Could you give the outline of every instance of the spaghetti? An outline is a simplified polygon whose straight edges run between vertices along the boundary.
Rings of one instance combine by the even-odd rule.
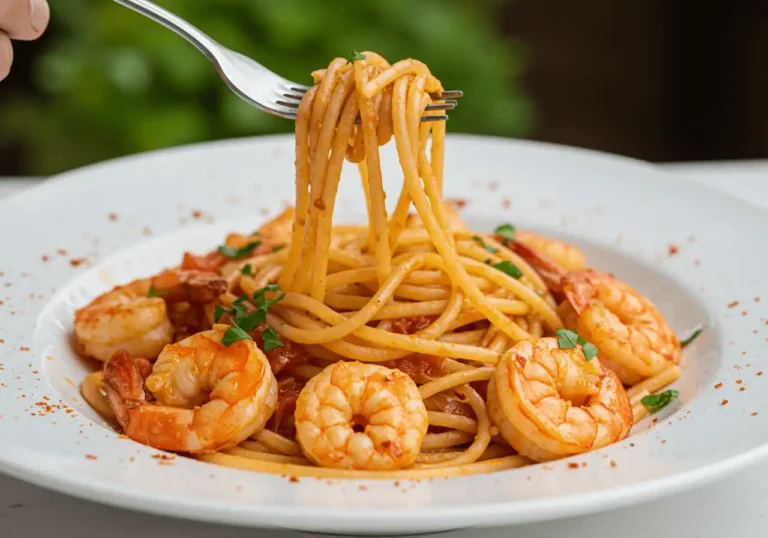
[[[296,205],[249,237],[232,233],[221,248],[202,257],[188,253],[179,267],[110,291],[76,312],[75,329],[79,351],[97,349],[107,368],[86,377],[81,389],[86,400],[134,439],[158,448],[192,454],[203,461],[244,469],[296,476],[375,478],[445,477],[507,469],[575,454],[620,440],[649,409],[643,402],[678,377],[679,344],[654,305],[625,284],[584,267],[584,255],[573,246],[503,225],[493,234],[475,234],[464,225],[455,208],[442,200],[445,123],[421,121],[444,88],[423,63],[409,59],[392,64],[370,51],[349,60],[338,58],[313,75],[315,83],[302,100],[296,117]],[[369,213],[367,226],[332,226],[343,160],[357,163]],[[379,149],[393,137],[405,181],[392,214],[386,210]],[[150,422],[158,413],[166,417],[164,424]],[[632,333],[646,338],[635,348]],[[611,434],[596,437],[601,427]]]

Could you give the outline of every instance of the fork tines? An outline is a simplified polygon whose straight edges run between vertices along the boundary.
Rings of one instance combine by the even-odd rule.
[[[306,86],[295,84],[285,84],[283,88],[277,94],[274,103],[278,105],[292,109],[297,110],[301,100],[305,94],[310,88]],[[463,97],[463,92],[459,90],[446,90],[439,93],[431,93],[430,96],[434,101],[440,101],[442,102],[430,104],[426,108],[427,111],[450,110],[454,109],[458,103],[456,99]],[[448,119],[448,115],[428,115],[421,118],[421,122],[443,121]],[[292,115],[295,120],[295,111]],[[359,118],[357,122],[359,125]]]

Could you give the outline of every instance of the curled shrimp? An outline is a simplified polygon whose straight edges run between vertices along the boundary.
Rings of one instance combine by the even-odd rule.
[[[172,341],[174,329],[168,317],[165,301],[159,297],[148,297],[152,279],[140,279],[114,289],[98,297],[75,313],[74,327],[77,344],[83,354],[105,362],[118,350],[124,350],[133,355],[150,358],[156,357],[164,347]]]
[[[629,285],[608,274],[590,270],[568,272],[562,280],[564,294],[578,315],[577,326],[579,334],[599,348],[601,362],[616,373],[624,384],[633,385],[646,378],[651,377],[679,362],[681,354],[681,346],[675,334],[655,305]]]
[[[277,383],[265,356],[252,340],[240,340],[227,347],[221,343],[222,331],[213,330],[199,333],[177,343],[166,346],[149,372],[149,362],[135,358],[122,351],[116,353],[105,365],[103,384],[116,418],[129,438],[152,447],[170,451],[195,453],[232,447],[262,429],[276,408]]]
[[[405,468],[415,463],[428,427],[427,412],[416,385],[406,373],[378,365],[355,362],[338,362],[329,366],[310,380],[301,392],[296,405],[295,420],[298,440],[306,456],[319,466],[336,468],[370,470],[392,470]]]
[[[488,388],[488,408],[490,416],[506,441],[521,454],[539,462],[547,461],[603,447],[626,437],[633,423],[631,404],[621,383],[612,371],[602,366],[596,357],[587,362],[580,346],[570,349],[559,349],[555,338],[543,338],[535,341],[521,341],[503,355]]]
[[[101,295],[75,313],[74,329],[77,343],[83,354],[105,362],[118,350],[122,349],[135,356],[154,359],[166,345],[173,341],[174,327],[169,318],[166,302],[183,300],[190,303],[203,303],[213,300],[226,289],[226,280],[214,274],[197,271],[166,271],[152,278],[141,279],[119,286]],[[155,291],[150,298],[150,289]]]
[[[522,230],[517,230],[515,236],[515,243],[520,244],[531,249],[540,255],[549,259],[564,269],[569,271],[583,269],[585,265],[585,257],[582,251],[578,248],[570,244],[560,240],[543,236],[530,232]]]

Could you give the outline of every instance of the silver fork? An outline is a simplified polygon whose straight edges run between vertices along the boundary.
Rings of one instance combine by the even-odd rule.
[[[137,12],[167,27],[186,39],[202,52],[214,65],[220,76],[231,90],[245,101],[271,114],[288,119],[295,120],[298,106],[304,94],[311,87],[290,81],[274,73],[252,59],[221,45],[201,31],[181,18],[148,0],[115,0],[116,2]],[[464,96],[462,91],[444,91],[437,95],[433,94],[431,98],[442,102],[428,105],[426,110],[452,110],[457,104],[455,99]],[[448,119],[448,115],[430,115],[421,117],[422,121],[439,121]]]

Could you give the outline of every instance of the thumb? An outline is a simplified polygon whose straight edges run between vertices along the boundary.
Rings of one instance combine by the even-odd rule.
[[[38,38],[48,25],[50,14],[50,9],[46,0],[0,0],[0,30],[4,30],[12,39],[29,40]]]

